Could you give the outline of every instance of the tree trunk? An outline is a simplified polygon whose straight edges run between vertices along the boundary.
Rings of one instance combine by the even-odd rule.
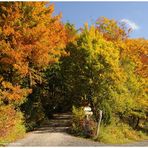
[[[138,116],[137,121],[135,127],[135,129],[137,129],[139,125],[140,119]]]

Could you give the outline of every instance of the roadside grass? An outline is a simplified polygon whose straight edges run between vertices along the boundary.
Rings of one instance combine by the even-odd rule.
[[[103,126],[101,126],[100,130],[100,134],[96,140],[103,143],[112,144],[122,144],[129,143],[137,141],[139,141],[143,140],[148,139],[148,136],[144,133],[141,131],[137,131],[132,129],[131,127],[124,123],[120,123],[116,124],[114,123],[110,125],[105,127]]]

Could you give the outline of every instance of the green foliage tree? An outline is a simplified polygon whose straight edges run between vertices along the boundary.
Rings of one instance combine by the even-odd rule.
[[[131,56],[128,56],[128,52],[126,52],[128,48],[126,44],[125,31],[123,30],[121,35],[119,40],[109,39],[102,33],[108,28],[103,28],[103,31],[94,26],[88,27],[87,23],[77,38],[74,42],[69,44],[66,48],[66,50],[70,55],[61,59],[61,71],[63,78],[62,78],[64,83],[69,100],[73,97],[72,102],[75,106],[79,106],[83,105],[83,100],[87,99],[92,107],[95,116],[96,122],[98,119],[100,109],[103,110],[103,118],[104,124],[108,124],[112,122],[113,119],[119,118],[123,121],[120,122],[128,122],[132,127],[136,127],[139,123],[140,118],[141,119],[145,120],[147,112],[146,109],[147,103],[146,86],[146,80],[136,73],[136,64]],[[108,23],[104,22],[100,25],[105,25],[106,27],[112,22],[112,27],[116,26],[115,28],[121,30],[113,20],[112,21],[105,19]],[[110,28],[114,34],[114,29]],[[131,122],[130,118],[133,118],[132,122]],[[144,109],[140,108],[140,105]]]
[[[87,25],[86,24],[78,39],[75,43],[69,45],[66,49],[70,54],[70,56],[65,58],[62,62],[62,68],[66,74],[65,79],[65,83],[67,80],[67,84],[69,84],[69,94],[72,94],[73,98],[78,103],[79,102],[81,103],[85,95],[88,96],[92,95],[91,96],[90,102],[97,120],[98,118],[99,113],[99,109],[103,109],[104,113],[105,113],[104,117],[104,121],[107,123],[110,121],[112,97],[111,92],[114,88],[120,78],[121,77],[117,74],[120,72],[119,61],[119,50],[112,42],[108,41],[105,40],[100,32],[93,26],[92,25],[89,29]]]

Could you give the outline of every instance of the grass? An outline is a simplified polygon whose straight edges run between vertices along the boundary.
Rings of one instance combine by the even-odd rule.
[[[111,125],[104,127],[105,126],[101,126],[100,133],[99,137],[95,140],[102,142],[102,143],[115,144],[119,144],[130,143],[136,141],[145,140],[143,139],[148,139],[148,136],[144,133],[142,131],[138,131],[134,130],[126,124],[122,123],[117,123],[119,124],[112,123]]]

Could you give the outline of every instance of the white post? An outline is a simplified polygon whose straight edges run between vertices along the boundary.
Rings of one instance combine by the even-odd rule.
[[[101,109],[99,113],[100,113],[98,124],[97,128],[96,139],[98,137],[100,130],[100,125],[102,117],[102,111]]]

